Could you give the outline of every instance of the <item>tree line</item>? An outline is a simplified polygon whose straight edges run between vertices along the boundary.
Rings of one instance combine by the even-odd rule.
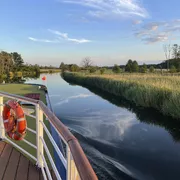
[[[25,64],[23,59],[21,55],[17,52],[12,52],[10,53],[5,51],[1,51],[0,54],[0,80],[4,79],[4,77],[7,82],[9,80],[7,79],[12,79],[12,77],[17,76],[15,77],[30,76],[36,76],[40,74],[40,69],[38,65]]]
[[[90,58],[86,58],[82,60],[81,65],[81,66],[76,65],[78,64],[66,64],[63,62],[61,62],[60,67],[61,71],[69,71],[74,72],[85,71],[89,71],[89,73],[95,73],[96,71],[100,71],[101,74],[104,74],[105,71],[109,69],[110,70],[111,70],[115,73],[128,72],[132,73],[135,72],[139,72],[143,73],[147,72],[148,69],[146,65],[145,64],[141,66],[138,65],[137,61],[128,60],[127,64],[126,65],[122,67],[116,64],[112,67],[103,67],[93,66],[93,63]],[[152,65],[149,69],[150,72],[154,72],[155,69]]]
[[[171,73],[180,72],[180,46],[177,44],[173,44],[175,45],[167,45],[163,46],[164,51],[166,59],[162,63],[156,64],[150,64],[146,65],[146,64],[141,65],[140,66],[136,60],[131,60],[130,58],[126,64],[127,65],[118,65],[116,64],[112,67],[103,67],[93,66],[93,64],[92,60],[88,57],[84,58],[82,61],[80,66],[79,66],[76,64],[64,64],[63,62],[61,63],[59,68],[63,71],[67,70],[72,72],[76,72],[86,70],[87,72],[87,70],[91,73],[95,73],[98,69],[102,75],[107,69],[111,69],[114,73],[126,72],[133,73],[146,73],[147,71],[153,73],[154,73],[156,69],[160,70],[167,69],[167,71]]]

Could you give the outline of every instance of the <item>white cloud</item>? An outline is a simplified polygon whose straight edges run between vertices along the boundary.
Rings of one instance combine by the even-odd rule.
[[[85,39],[83,38],[79,39],[73,38],[69,38],[67,33],[62,33],[58,31],[49,29],[47,30],[56,35],[57,35],[56,39],[54,40],[43,39],[39,39],[32,37],[28,37],[29,40],[36,42],[52,43],[60,43],[60,40],[64,39],[64,40],[78,44],[80,44],[92,42],[91,40]]]
[[[180,31],[180,26],[175,26],[177,25],[173,26],[172,26],[166,29],[165,31],[168,32],[176,32]]]
[[[148,31],[156,31],[159,27],[160,26],[163,24],[161,22],[157,23],[158,22],[151,22],[153,23],[149,23],[144,26],[144,29]]]
[[[71,41],[77,43],[86,43],[91,42],[91,40],[83,39],[74,39],[68,38],[68,41]]]
[[[89,15],[97,17],[102,17],[106,16],[110,17],[119,16],[139,16],[144,18],[149,16],[145,8],[140,5],[137,0],[60,0],[58,1],[64,3],[77,4],[83,6],[89,7],[90,10],[88,12]]]
[[[39,39],[31,37],[28,37],[28,39],[35,42],[39,42],[52,43],[58,43],[58,41],[56,40],[51,40],[43,39]]]
[[[167,37],[170,37],[166,34],[157,34],[155,35],[141,39],[144,41],[148,44],[150,44],[158,42],[163,42],[168,40],[169,38]]]
[[[50,32],[59,36],[58,38],[61,39],[62,38],[68,41],[73,42],[79,44],[92,42],[92,41],[87,39],[81,38],[82,39],[69,38],[68,33],[62,33],[58,31],[54,30],[48,29]]]
[[[141,24],[143,22],[140,20],[133,20],[132,24],[133,23],[135,25]]]
[[[145,30],[141,31],[137,32],[136,31],[135,36],[139,37],[149,35],[151,33],[148,31]]]
[[[176,19],[176,20],[165,21],[153,22],[148,23],[142,26],[139,30],[134,33],[135,36],[141,38],[141,40],[147,43],[147,44],[160,42],[169,40],[173,40],[176,39],[177,35],[177,31],[178,33],[180,30],[180,19]]]
[[[68,38],[68,34],[66,33],[62,33],[58,31],[49,29],[47,30],[50,31],[50,32],[60,36],[64,38]]]

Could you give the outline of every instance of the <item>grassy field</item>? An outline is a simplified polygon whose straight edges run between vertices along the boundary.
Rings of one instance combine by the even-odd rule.
[[[180,77],[176,76],[166,76],[151,74],[128,74],[124,73],[117,75],[114,74],[96,75],[77,73],[72,73],[66,72],[62,74],[62,75],[66,81],[75,83],[80,85],[84,85],[88,87],[95,87],[115,95],[121,96],[130,101],[135,103],[136,105],[144,107],[150,107],[154,108],[158,110],[165,115],[168,115],[174,118],[180,119]]]
[[[38,86],[33,85],[19,84],[3,84],[5,85],[0,85],[0,91],[2,91],[14,94],[22,95],[22,96],[28,93],[40,93],[40,100],[44,102],[46,104],[45,92],[41,90],[38,89]],[[36,157],[36,150],[24,142],[22,141],[13,141],[17,144],[31,154]],[[35,130],[36,130],[36,120],[30,117],[26,116],[27,122],[27,126],[32,129]],[[35,134],[31,133],[32,132],[27,131],[27,135],[26,135],[25,139],[35,145],[36,145],[36,138]],[[52,145],[47,136],[45,132],[44,133],[44,137],[47,144],[51,153],[52,154],[53,154],[53,150]],[[50,128],[50,126],[48,121],[44,118],[44,122],[48,128],[49,130]],[[28,105],[27,109],[28,108],[34,109],[34,106],[30,107]],[[5,98],[4,97],[4,102],[5,102],[9,99]]]
[[[60,72],[60,69],[40,69],[40,73],[56,73]]]

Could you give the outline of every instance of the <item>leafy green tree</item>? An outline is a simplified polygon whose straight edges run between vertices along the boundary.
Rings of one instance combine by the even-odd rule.
[[[61,63],[59,68],[61,69],[64,69],[65,64],[62,62]]]
[[[131,71],[129,72],[133,71],[131,72],[138,72],[139,71],[139,67],[137,61],[133,61],[131,65],[130,64],[131,68],[130,67]]]
[[[75,72],[79,71],[79,66],[78,66],[75,64],[74,64],[70,66],[70,70],[71,72]]]
[[[180,46],[178,44],[174,44],[172,47],[172,55],[173,59],[179,59],[180,57]]]
[[[115,64],[112,70],[114,73],[120,73],[121,71],[120,67],[116,64]]]
[[[147,72],[147,68],[146,64],[142,64],[144,65],[140,68],[140,72],[142,73],[146,73]]]
[[[133,62],[130,58],[130,61],[129,59],[125,67],[125,71],[128,72],[132,72],[132,66]]]
[[[152,65],[149,69],[149,72],[153,73],[155,70],[155,69]]]
[[[95,73],[97,69],[95,68],[97,67],[93,67],[93,66],[89,68],[89,72],[91,73]]]
[[[104,74],[106,70],[105,68],[101,68],[100,71],[101,74]]]
[[[170,73],[174,73],[178,71],[177,70],[175,66],[173,64],[170,68]]]
[[[16,52],[13,52],[12,54],[11,52],[12,58],[16,67],[21,67],[24,63],[23,59],[22,59],[21,55]]]
[[[36,74],[36,75],[40,74],[40,69],[38,65],[37,64],[34,66],[34,70]]]
[[[180,62],[177,66],[177,72],[180,72]]]
[[[0,54],[0,74],[3,74],[7,72],[5,71],[11,71],[13,66],[13,63],[11,54],[7,52],[3,51],[1,51]]]

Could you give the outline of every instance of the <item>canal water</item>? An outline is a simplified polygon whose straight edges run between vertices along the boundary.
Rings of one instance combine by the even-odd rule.
[[[159,113],[151,109],[145,109],[140,107],[136,107],[118,97],[112,96],[94,89],[89,90],[80,86],[67,83],[61,78],[60,74],[46,74],[47,80],[42,82],[41,78],[35,80],[29,79],[26,83],[42,83],[48,87],[49,94],[52,107],[56,115],[72,132],[76,136],[93,167],[99,179],[106,180],[127,180],[131,179],[148,180],[180,180],[180,123],[168,117],[164,117]]]

